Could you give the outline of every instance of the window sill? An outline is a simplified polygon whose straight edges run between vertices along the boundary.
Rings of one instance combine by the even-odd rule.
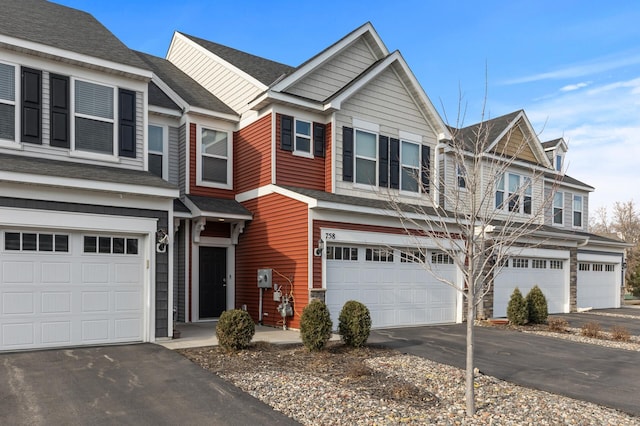
[[[229,184],[218,183],[205,181],[199,178],[196,181],[196,185],[202,187],[213,188],[227,190],[231,190],[233,189],[233,185]]]
[[[304,151],[294,151],[291,153],[295,156],[297,156],[305,158],[313,159],[314,157],[312,154]]]
[[[73,158],[78,158],[82,159],[95,160],[114,163],[120,163],[120,159],[114,155],[95,153],[91,152],[77,151],[69,151],[69,156]]]

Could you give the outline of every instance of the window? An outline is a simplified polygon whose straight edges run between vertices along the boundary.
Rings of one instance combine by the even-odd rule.
[[[15,141],[16,116],[15,112],[16,108],[15,102],[16,98],[16,67],[8,64],[0,63],[0,139]]]
[[[114,88],[84,81],[75,80],[75,150],[86,151],[114,155],[114,117],[115,103]]]
[[[608,272],[614,272],[615,270],[615,265],[611,264],[606,264],[605,267],[605,271]]]
[[[512,267],[515,268],[528,268],[528,259],[520,258],[515,258],[513,259],[512,260]]]
[[[604,264],[594,263],[592,266],[592,270],[595,272],[602,272],[604,269]]]
[[[453,264],[454,262],[452,257],[445,253],[439,252],[433,252],[431,256],[431,262],[434,264]]]
[[[589,271],[590,269],[590,264],[588,263],[579,263],[578,268],[579,271]]]
[[[358,251],[357,247],[327,246],[327,260],[341,260],[358,261]]]
[[[311,123],[309,122],[296,119],[295,122],[295,147],[294,151],[300,153],[311,155]]]
[[[201,158],[200,167],[200,183],[210,183],[216,186],[230,187],[231,182],[231,164],[229,143],[230,141],[228,132],[205,128],[201,128],[200,137],[200,154]]]
[[[582,221],[583,201],[583,197],[579,195],[573,195],[573,227],[582,227]]]
[[[520,212],[520,196],[519,192],[520,180],[520,176],[513,174],[508,174],[508,210],[511,212]]]
[[[500,177],[496,183],[495,205],[497,209],[506,209],[511,212],[526,214],[531,214],[532,210],[532,184],[530,178],[511,173],[507,173]],[[505,189],[507,197],[505,201]]]
[[[165,170],[166,162],[166,143],[165,139],[166,131],[165,127],[156,125],[148,125],[148,168],[150,172],[162,178],[167,178]]]
[[[84,245],[83,249],[84,253],[116,254],[138,255],[138,239],[136,238],[113,237],[109,236],[84,236]]]
[[[561,155],[556,155],[555,159],[556,161],[556,162],[555,166],[557,171],[562,171],[563,160],[563,156]]]
[[[5,250],[10,251],[27,251],[50,252],[69,252],[68,235],[44,233],[24,232],[5,232]]]
[[[563,269],[563,261],[559,260],[551,260],[549,261],[550,265],[550,269]]]
[[[546,267],[547,261],[543,259],[532,259],[532,268],[537,269],[546,269]]]
[[[356,169],[355,174],[355,179],[356,183],[371,185],[377,185],[377,136],[376,134],[360,130],[355,130],[355,165]]]
[[[404,249],[400,251],[400,263],[425,263],[425,254],[421,250],[417,249]]]
[[[366,261],[383,262],[393,262],[393,252],[392,250],[377,248],[366,248],[365,259]]]
[[[564,194],[561,192],[556,192],[554,196],[553,207],[553,224],[559,225],[563,225],[564,207]]]
[[[466,188],[467,184],[466,182],[467,178],[467,173],[466,168],[465,166],[461,164],[457,164],[456,167],[456,172],[458,188]]]
[[[504,207],[504,175],[505,174],[501,175],[496,183],[496,188],[495,205],[496,209],[503,209]]]
[[[418,144],[405,141],[402,141],[401,146],[401,189],[405,191],[415,192],[419,192],[420,170],[420,148]]]

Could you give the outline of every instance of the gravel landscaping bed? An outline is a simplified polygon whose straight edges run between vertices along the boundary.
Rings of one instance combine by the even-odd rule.
[[[339,342],[331,342],[326,350],[316,353],[310,353],[300,345],[275,345],[258,342],[246,350],[233,354],[216,347],[180,350],[183,355],[287,415],[305,425],[393,425],[397,424],[434,425],[640,425],[640,419],[615,410],[557,395],[514,385],[489,376],[479,375],[476,380],[476,398],[477,414],[472,418],[465,417],[464,386],[464,371],[456,368],[384,348],[371,346],[356,350],[346,348]]]

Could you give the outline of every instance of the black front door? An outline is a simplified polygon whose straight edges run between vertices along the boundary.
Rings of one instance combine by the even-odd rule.
[[[226,308],[226,248],[210,247],[199,247],[199,319],[212,318],[219,317]]]

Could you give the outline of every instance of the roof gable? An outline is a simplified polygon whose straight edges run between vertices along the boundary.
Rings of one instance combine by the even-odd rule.
[[[79,10],[42,0],[0,0],[0,34],[18,39],[75,53],[143,69],[147,69],[142,61],[113,34],[90,14]]]

